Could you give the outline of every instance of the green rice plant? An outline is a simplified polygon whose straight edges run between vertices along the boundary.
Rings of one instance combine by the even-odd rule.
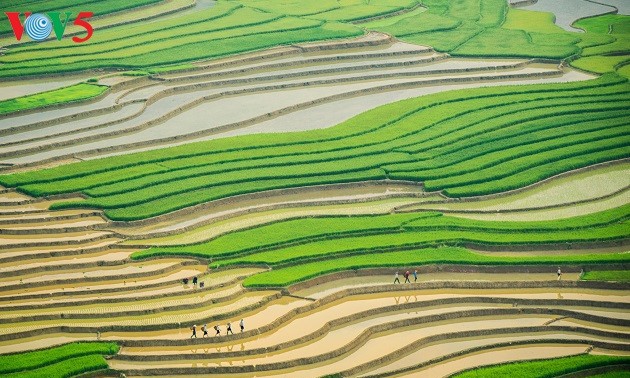
[[[131,42],[125,40],[104,45],[104,50],[90,51],[99,48],[99,46],[92,48],[92,45],[87,46],[85,51],[80,55],[75,54],[71,55],[56,54],[55,61],[61,64],[78,64],[93,61],[121,59],[163,51],[175,47],[181,47],[190,45],[198,46],[200,42],[211,41],[218,41],[235,37],[239,37],[277,31],[307,28],[321,25],[321,21],[309,20],[304,20],[297,18],[281,18],[271,15],[262,15],[260,19],[256,19],[250,24],[235,23],[237,19],[228,18],[227,23],[230,27],[223,27],[219,24],[218,29],[209,29],[205,24],[198,24],[197,29],[191,34],[184,35],[180,38],[163,41],[159,39],[159,35],[150,35],[150,40],[141,44],[127,45]],[[24,68],[34,68],[41,67],[47,60],[31,59],[23,64]],[[20,59],[20,55],[12,57],[8,55],[3,61],[8,63],[13,59]],[[242,12],[254,12],[245,8]]]
[[[375,20],[360,23],[360,26],[366,29],[377,29],[391,26],[400,22],[404,23],[409,22],[413,22],[418,16],[426,11],[426,8],[420,7],[412,11],[407,12],[394,16],[387,17]]]
[[[162,0],[138,0],[131,2],[123,0],[116,0],[100,1],[92,0],[84,1],[79,4],[75,1],[71,0],[48,0],[23,4],[13,1],[3,5],[3,12],[23,12],[40,13],[53,11],[72,12],[69,23],[70,24],[75,18],[79,12],[88,10],[94,13],[94,16],[100,16],[111,13],[118,12],[138,7],[149,5],[160,2]],[[0,34],[12,33],[12,29],[9,23],[3,23],[0,23]]]
[[[234,191],[241,189],[233,184],[241,184],[256,181],[308,178],[319,176],[350,174],[357,172],[363,172],[377,168],[381,162],[404,160],[407,155],[399,153],[389,153],[385,156],[377,156],[354,158],[330,162],[302,164],[269,168],[265,167],[249,170],[240,170],[222,174],[218,177],[207,175],[194,174],[184,179],[171,182],[161,183],[156,182],[149,187],[135,188],[135,190],[124,187],[128,182],[124,182],[119,185],[120,190],[115,193],[93,198],[83,203],[88,206],[102,206],[106,208],[115,208],[134,205],[162,197],[166,195],[172,195],[203,188],[222,187],[228,188],[232,186]],[[98,190],[98,188],[90,193],[93,193]]]
[[[122,26],[118,26],[98,31],[90,40],[90,46],[78,45],[72,41],[64,39],[61,41],[56,42],[54,46],[43,44],[21,45],[7,52],[7,55],[27,53],[42,51],[74,51],[85,51],[84,49],[94,48],[98,45],[111,43],[116,41],[134,39],[149,34],[163,32],[170,29],[171,35],[178,35],[187,31],[180,30],[184,19],[179,17],[174,17],[147,23],[134,24]],[[205,23],[221,21],[226,17],[233,15],[236,10],[243,7],[239,5],[224,2],[220,2],[211,8],[190,14],[185,17],[186,25],[195,25],[201,23]],[[121,28],[125,28],[125,33],[121,33]]]
[[[481,16],[480,12],[482,3],[486,1],[496,2],[492,0],[460,0],[456,1],[451,1],[447,3],[448,9],[446,14],[457,18],[476,22],[480,20]],[[439,0],[428,0],[423,3],[429,8],[430,12],[433,4],[445,3]]]
[[[315,176],[300,178],[295,178],[260,180],[256,182],[246,182],[239,184],[236,188],[232,185],[201,189],[194,191],[186,191],[186,196],[174,195],[162,197],[146,202],[141,202],[137,205],[107,209],[103,212],[111,219],[128,220],[134,220],[148,218],[187,207],[223,198],[229,195],[236,195],[252,193],[265,190],[283,189],[292,187],[338,183],[342,180],[346,182],[355,182],[371,180],[381,180],[385,178],[384,172],[379,169],[368,170],[327,176]],[[68,202],[59,204],[57,208],[74,208],[78,204]]]
[[[532,32],[528,32],[532,44],[539,46],[576,46],[582,41],[581,37],[574,34],[564,33],[550,33]]]
[[[616,68],[630,63],[630,55],[608,56],[601,56],[593,56],[583,57],[571,62],[571,66],[587,71],[602,74],[608,72],[612,72],[616,70]]]
[[[555,17],[553,13],[518,9],[514,8],[508,8],[505,20],[502,26],[503,28],[508,29],[523,30],[528,32],[549,33],[562,33],[565,31],[555,24]]]
[[[617,145],[611,143],[611,139],[595,145],[587,143],[569,148],[565,148],[557,153],[549,152],[535,157],[549,160],[549,162],[533,167],[527,162],[527,158],[518,159],[495,168],[494,172],[498,173],[501,168],[508,169],[518,166],[519,172],[515,174],[515,170],[510,170],[493,175],[487,176],[488,182],[473,184],[469,183],[461,187],[454,187],[444,190],[447,195],[456,197],[484,195],[496,190],[507,191],[533,184],[545,178],[551,177],[571,170],[608,161],[627,158],[630,151],[630,144],[621,142]],[[580,150],[586,147],[590,150]]]
[[[0,101],[0,114],[7,114],[60,104],[64,104],[88,99],[96,97],[108,90],[107,86],[84,83],[81,83],[67,87],[11,99]]]
[[[154,73],[168,73],[176,71],[187,70],[196,68],[198,67],[193,64],[178,64],[180,65],[165,66],[161,67],[149,68],[147,71],[153,74]]]
[[[608,262],[612,263],[627,261],[621,254],[565,255],[556,255],[535,257],[531,256],[523,257],[503,257],[480,254],[461,248],[451,247],[406,250],[393,252],[384,252],[364,253],[330,259],[323,259],[290,266],[280,267],[246,278],[242,284],[247,287],[281,287],[286,286],[325,274],[342,271],[368,268],[387,267],[400,268],[407,267],[407,269],[417,266],[429,264],[501,265],[516,265],[523,264],[550,265],[550,276],[554,271],[554,265],[563,264],[584,264]]]
[[[419,163],[401,164],[394,166],[384,166],[391,172],[403,171],[412,172],[419,178],[426,180],[446,179],[466,173],[477,172],[485,168],[491,167],[496,164],[514,160],[521,157],[529,156],[535,153],[548,151],[562,147],[570,147],[574,144],[589,140],[588,138],[610,137],[616,134],[622,136],[626,134],[623,129],[627,122],[627,113],[622,110],[616,114],[618,118],[600,120],[596,123],[589,123],[584,117],[578,121],[578,127],[574,127],[566,121],[562,120],[557,127],[543,129],[544,126],[538,126],[539,131],[535,131],[530,134],[523,134],[511,136],[503,134],[501,138],[486,140],[482,143],[464,147],[460,151],[449,144],[442,148],[444,154],[436,153],[432,158]],[[456,142],[454,147],[458,147],[464,143],[463,138]],[[448,185],[444,181],[442,185]]]
[[[505,245],[588,242],[597,241],[616,240],[628,236],[628,224],[614,224],[609,226],[576,230],[548,231],[523,231],[517,230],[498,232],[491,229],[458,229],[454,227],[440,226],[438,222],[434,223],[428,220],[425,226],[416,228],[412,231],[394,233],[348,237],[301,244],[297,246],[287,247],[234,258],[222,261],[222,265],[261,264],[273,265],[291,263],[323,258],[332,258],[349,254],[363,254],[363,253],[421,248],[443,245],[460,245],[464,243],[474,243],[488,245]],[[599,262],[623,261],[624,257],[617,254],[609,254],[597,256]],[[511,260],[514,262],[531,263],[538,262],[537,257],[531,259],[527,258]]]
[[[591,271],[585,272],[581,279],[589,281],[609,281],[630,282],[630,271],[626,270],[621,271]]]
[[[201,42],[166,48],[146,54],[126,58],[122,60],[121,64],[144,67],[148,65],[163,64],[173,64],[193,60],[222,57],[227,55],[257,50],[284,44],[300,43],[313,41],[353,37],[362,33],[358,27],[351,25],[330,22],[323,24],[316,20],[287,19],[263,25],[256,29],[252,29],[251,34]]]
[[[239,3],[251,8],[263,10],[263,11],[276,14],[283,14],[295,16],[301,16],[315,14],[339,8],[340,4],[335,0],[325,0],[313,2],[306,2],[299,0],[286,0],[276,1],[254,0],[237,0],[232,3]]]
[[[436,51],[443,52],[450,52],[452,51],[472,38],[483,31],[483,28],[468,22],[463,22],[460,26],[454,29],[433,31],[426,33],[422,33],[401,37],[401,40],[406,42],[429,46],[433,47]]]
[[[607,14],[598,16],[585,18],[576,21],[573,25],[590,33],[603,34],[626,34],[630,34],[630,28],[627,23],[629,15]]]
[[[352,217],[315,218],[308,222],[300,221],[282,222],[245,231],[247,235],[257,236],[260,244],[264,245],[264,251],[258,252],[254,246],[248,246],[225,249],[228,241],[238,237],[239,233],[228,234],[207,243],[200,244],[196,251],[200,254],[203,249],[215,257],[223,255],[240,255],[223,261],[222,264],[244,264],[255,263],[272,265],[320,257],[328,257],[351,253],[360,253],[414,248],[438,245],[455,245],[468,242],[495,245],[534,244],[545,243],[564,243],[605,240],[612,240],[628,236],[627,224],[629,204],[620,208],[585,216],[553,221],[525,222],[504,222],[478,221],[430,213],[417,219],[404,218],[399,215],[383,216],[375,219],[375,233],[363,233],[359,230],[350,228],[355,224]],[[313,230],[326,230],[331,226],[331,232],[322,231],[303,235],[295,240],[289,236],[287,231],[303,223],[309,223]],[[271,243],[267,245],[265,238],[268,231],[281,235],[279,239],[272,239]],[[177,251],[181,254],[186,254],[190,247],[181,246],[166,249],[172,252]],[[401,224],[397,227],[382,228],[377,225],[387,225],[397,221]],[[345,221],[348,225],[344,232],[334,232]],[[611,253],[612,259],[619,259],[617,255]]]
[[[479,9],[480,16],[478,24],[483,27],[499,27],[504,21],[509,8],[507,2],[500,0],[481,0],[479,5]]]
[[[372,146],[353,146],[358,138],[349,141],[344,139],[314,146],[297,145],[296,148],[283,147],[281,157],[274,157],[275,151],[266,149],[258,149],[247,151],[239,150],[238,159],[228,160],[234,154],[222,154],[218,151],[213,154],[162,162],[158,165],[141,165],[130,168],[118,168],[116,177],[109,177],[107,173],[97,173],[85,177],[67,178],[52,185],[48,183],[26,185],[21,188],[32,195],[52,194],[82,190],[93,196],[101,196],[110,194],[125,193],[131,190],[205,174],[229,172],[238,169],[251,169],[263,166],[270,167],[303,163],[334,161],[341,159],[386,152],[393,149],[413,151],[417,149],[427,150],[445,145],[443,139],[436,139],[436,135],[446,135],[447,141],[453,134],[468,142],[471,137],[479,139],[478,134],[487,134],[494,127],[501,129],[512,136],[520,134],[511,128],[507,129],[505,122],[498,122],[496,126],[490,120],[499,120],[503,112],[518,112],[516,122],[523,122],[521,134],[531,131],[533,126],[525,121],[528,117],[523,111],[529,109],[533,100],[530,95],[522,95],[523,103],[518,100],[520,96],[515,95],[510,98],[517,103],[499,106],[493,101],[490,108],[486,107],[483,99],[466,101],[471,108],[479,108],[466,115],[483,114],[482,119],[473,118],[480,130],[472,129],[467,134],[459,135],[454,128],[472,122],[465,119],[455,118],[439,123],[440,127],[432,127],[440,134],[429,134],[430,130],[420,128],[420,122],[438,122],[443,113],[441,108],[447,109],[452,106],[446,104],[437,106],[435,110],[436,117],[426,113],[416,113],[420,116],[410,116],[392,125],[392,130],[384,129],[381,137],[371,133],[364,138],[372,142]],[[406,132],[407,127],[410,132],[425,131],[417,136],[418,142],[410,135],[397,141],[396,136]],[[568,99],[561,98],[547,102],[546,106],[556,107]],[[547,109],[534,110],[530,111],[538,113],[544,118],[552,116]],[[571,91],[571,100],[581,98],[581,90]],[[582,118],[566,116],[567,122],[579,122]],[[392,141],[392,137],[394,143],[381,146],[373,144],[380,140],[385,143]],[[402,170],[409,164],[396,164],[397,170]],[[585,114],[580,116],[591,120],[593,115]],[[500,137],[494,137],[486,142],[496,142]],[[591,97],[584,97],[584,102],[592,102]],[[408,149],[410,144],[415,145],[413,150]],[[263,164],[259,158],[265,158]],[[119,177],[128,177],[124,181]],[[354,122],[357,126],[362,123]],[[590,91],[594,95],[599,93]],[[605,91],[613,90],[604,88]],[[549,124],[544,127],[554,126]],[[440,144],[434,144],[439,140]]]
[[[579,35],[581,41],[576,45],[582,49],[589,47],[604,45],[612,43],[617,40],[613,37],[614,36],[601,34],[586,33]]]
[[[365,0],[325,0],[313,1],[291,0],[268,1],[264,0],[237,0],[235,1],[249,7],[263,10],[270,13],[291,15],[298,16],[320,16],[332,11],[338,11],[338,15],[344,12],[355,15],[360,12],[360,14],[373,16],[378,14],[378,9],[388,8],[389,9],[395,8],[399,9],[412,7],[419,3],[415,0],[370,0],[368,5]],[[323,16],[327,19],[332,20],[333,18]]]
[[[603,45],[599,45],[588,47],[584,49],[581,55],[583,56],[606,55],[610,54],[615,55],[621,55],[623,54],[628,55],[630,52],[628,46],[630,46],[630,35],[625,35],[623,36],[614,36],[615,42]]]
[[[39,350],[12,354],[0,355],[0,374],[5,374],[17,372],[22,372],[39,368],[78,357],[94,355],[112,355],[118,353],[119,347],[117,344],[113,343],[100,342],[96,343],[80,342],[76,342],[55,347]]]
[[[319,19],[333,21],[355,21],[389,14],[405,9],[402,7],[382,6],[369,4],[365,4],[349,6],[328,11],[309,16],[309,17]]]
[[[108,364],[102,355],[93,354],[80,357],[72,358],[35,369],[6,374],[2,376],[8,378],[38,378],[42,377],[53,378],[66,378],[75,376],[80,374],[99,370],[108,369]]]
[[[368,249],[376,245],[383,245],[387,248],[394,245],[435,243],[448,241],[444,239],[418,239],[418,235],[412,235],[405,241],[404,232],[415,233],[442,230],[453,231],[450,235],[456,239],[473,236],[483,233],[494,234],[483,239],[487,243],[503,243],[506,237],[517,243],[529,243],[535,238],[543,241],[535,233],[556,233],[556,237],[568,236],[573,237],[585,229],[605,228],[610,225],[618,232],[617,224],[627,222],[629,216],[630,204],[619,208],[587,215],[554,221],[507,222],[477,221],[449,216],[442,216],[436,212],[391,214],[375,216],[329,216],[281,221],[223,235],[202,243],[164,247],[157,247],[135,253],[132,258],[142,258],[173,254],[218,258],[249,254],[264,250],[275,250],[284,248],[282,254],[287,258],[297,256],[291,251],[308,249],[313,251],[326,250],[325,245],[335,246],[345,243],[339,250],[355,250],[364,244]],[[272,261],[258,255],[256,262],[272,263]],[[374,243],[359,241],[367,236],[378,241]],[[596,230],[591,234],[597,237],[603,235],[606,231]],[[352,238],[347,242],[343,242],[343,238]],[[442,232],[440,237],[445,237],[446,233]],[[566,230],[564,234],[557,233]]]
[[[394,35],[398,37],[403,37],[416,34],[421,33],[454,29],[460,25],[461,21],[450,17],[438,15],[426,12],[422,12],[413,17],[412,16],[406,17],[393,24],[386,26],[377,27],[379,31]],[[363,24],[364,27],[369,28],[369,24]]]
[[[105,41],[97,40],[84,45],[69,45],[65,47],[57,47],[54,51],[55,58],[63,62],[65,57],[72,58],[72,61],[79,61],[83,59],[108,58],[117,57],[111,55],[115,52],[121,56],[130,50],[139,53],[143,53],[170,46],[195,42],[199,40],[224,38],[236,35],[244,35],[249,34],[252,27],[256,31],[256,26],[280,19],[279,15],[264,14],[248,8],[236,8],[228,13],[221,13],[219,17],[187,25],[187,27],[179,30],[170,28],[143,33],[130,38],[112,40],[108,40],[102,37]],[[38,66],[50,59],[51,51],[43,48],[37,49],[31,48],[11,50],[6,56],[2,57],[2,62],[8,63],[22,61],[27,56],[31,66]]]
[[[106,59],[87,56],[85,60],[75,62],[72,57],[61,58],[45,65],[41,62],[35,62],[23,68],[16,68],[12,65],[7,65],[5,70],[0,69],[0,76],[12,76],[19,72],[23,74],[35,74],[55,71],[62,72],[80,70],[98,67],[118,67],[128,69],[140,67],[153,67],[157,65],[176,64],[192,60],[208,59],[280,45],[329,39],[344,38],[360,35],[362,30],[352,25],[333,23],[320,24],[317,20],[281,19],[276,22],[264,24],[250,30],[251,34],[240,36],[234,36],[211,40],[194,36],[196,41],[181,45],[173,43],[171,47],[164,48],[159,45],[141,46],[131,50],[119,52],[115,54],[105,54]],[[114,59],[114,55],[121,55],[120,59]],[[144,53],[139,50],[152,50]]]
[[[459,373],[452,376],[454,378],[483,378],[487,377],[540,378],[547,378],[556,377],[580,371],[603,366],[622,365],[630,363],[630,358],[621,356],[599,355],[582,354],[580,355],[548,359],[527,361],[512,362],[489,366],[481,367]]]
[[[629,52],[630,40],[630,29],[627,24],[630,16],[624,15],[608,14],[579,20],[573,25],[585,30],[589,33],[593,33],[603,35],[608,35],[607,38],[613,38],[615,41],[604,44],[600,43],[589,47],[585,47],[581,55],[585,56],[602,55],[614,53],[616,54],[623,53],[627,54]]]
[[[315,184],[314,175],[327,182],[334,176],[341,182],[354,181],[358,177],[385,177],[379,168],[386,168],[390,178],[400,178],[418,181],[429,179],[449,179],[447,172],[454,174],[482,172],[488,165],[518,158],[519,154],[500,152],[510,147],[531,154],[530,144],[545,141],[537,147],[540,153],[568,143],[575,143],[588,137],[620,125],[610,121],[627,116],[624,101],[628,89],[622,78],[613,74],[590,82],[518,87],[505,87],[449,92],[388,105],[363,114],[330,129],[271,136],[259,135],[196,143],[191,145],[85,162],[38,172],[29,172],[0,177],[0,182],[8,186],[20,185],[19,189],[35,196],[80,191],[95,197],[81,204],[76,202],[54,205],[59,207],[94,206],[110,209],[109,214],[133,214],[120,208],[133,205],[138,214],[156,214],[196,204],[189,200],[206,201],[254,191]],[[624,133],[607,135],[609,144],[600,146],[598,151],[572,152],[574,158],[581,154],[601,152],[597,159],[602,159],[622,141]],[[549,155],[536,155],[519,168],[527,171],[529,167],[549,163]],[[458,190],[454,187],[477,185],[479,180],[439,184],[441,189]],[[256,178],[261,180],[260,185],[248,183],[247,188],[237,185]],[[194,192],[192,196],[178,200],[173,197]],[[479,158],[484,164],[465,162]],[[429,180],[427,184],[431,189],[439,187]],[[110,170],[116,170],[117,175],[108,175]],[[589,120],[588,127],[578,126]],[[163,210],[157,204],[168,204]]]
[[[274,223],[261,227],[257,227],[227,234],[199,244],[162,247],[155,247],[135,253],[131,256],[135,259],[157,256],[177,254],[192,255],[206,258],[238,254],[317,239],[321,239],[359,233],[371,233],[401,230],[404,224],[419,218],[423,219],[430,216],[437,216],[437,213],[426,213],[422,214],[410,213],[408,214],[398,214],[371,216],[310,218],[298,219]]]
[[[488,29],[476,35],[454,50],[452,52],[458,55],[479,57],[484,56],[515,57],[541,57],[561,59],[579,52],[579,48],[569,43],[568,40],[579,41],[577,38],[568,38],[562,34],[545,34],[543,38],[539,37],[535,39],[531,37],[525,32],[521,30],[497,29]],[[539,42],[544,40],[544,44]]]
[[[617,69],[617,73],[621,76],[626,78],[630,78],[630,62],[629,64],[625,64],[625,65]]]
[[[547,98],[596,95],[611,91],[616,94],[619,85],[625,85],[627,79],[609,73],[595,80],[557,84],[540,84],[520,86],[504,86],[461,90],[439,93],[432,95],[400,101],[379,107],[358,115],[332,128],[294,133],[276,134],[272,136],[258,135],[247,135],[237,138],[227,138],[206,142],[191,143],[184,146],[166,148],[81,162],[33,172],[26,172],[0,176],[0,181],[5,185],[13,187],[30,183],[51,183],[57,181],[66,181],[71,178],[86,178],[93,174],[105,173],[111,170],[117,170],[117,176],[126,177],[125,173],[118,174],[122,168],[146,166],[156,163],[173,167],[190,166],[218,162],[233,161],[234,153],[238,151],[239,158],[244,156],[249,159],[257,159],[272,156],[292,156],[304,149],[312,151],[315,146],[325,143],[339,143],[344,149],[353,138],[362,137],[372,140],[377,137],[374,133],[390,134],[397,129],[392,127],[414,115],[423,114],[418,120],[427,119],[428,124],[445,119],[442,114],[449,114],[448,119],[452,118],[452,114],[464,114],[478,110],[487,111],[499,103],[524,102],[531,100],[541,101]],[[99,178],[94,182],[106,182],[104,176]],[[277,153],[277,147],[282,147],[282,153]]]

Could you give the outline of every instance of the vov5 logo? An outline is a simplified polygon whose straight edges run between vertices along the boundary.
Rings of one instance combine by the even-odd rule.
[[[53,30],[58,41],[62,39],[68,22],[73,12],[64,12],[65,18],[63,22],[61,19],[61,12],[57,12],[37,13],[25,12],[26,19],[23,25],[20,19],[20,12],[5,12],[10,22],[17,40],[20,41],[24,32],[34,41],[41,41],[47,39]],[[93,28],[90,23],[83,19],[93,17],[93,12],[80,12],[74,20],[74,25],[82,27],[87,31],[87,35],[81,38],[77,36],[72,37],[72,40],[77,43],[81,43],[90,39],[93,34]]]

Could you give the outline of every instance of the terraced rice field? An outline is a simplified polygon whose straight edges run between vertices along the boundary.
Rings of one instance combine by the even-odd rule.
[[[630,370],[630,305],[628,263],[630,179],[628,17],[624,2],[609,0],[569,7],[542,1],[466,0],[451,2],[436,0],[281,0],[149,0],[141,2],[83,2],[80,7],[94,7],[94,38],[85,44],[74,44],[69,37],[82,31],[70,24],[62,41],[16,41],[8,24],[0,24],[0,131],[0,375],[9,377],[134,376],[202,377],[485,377],[626,376]],[[2,11],[75,9],[71,2],[21,1]]]

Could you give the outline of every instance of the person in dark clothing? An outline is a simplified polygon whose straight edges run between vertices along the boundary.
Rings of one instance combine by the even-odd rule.
[[[245,327],[244,326],[244,321],[242,318],[239,323],[241,332],[243,332]]]
[[[195,276],[194,278],[193,276],[192,282],[194,286],[196,286],[198,282],[198,278]]]
[[[232,328],[231,329],[231,324],[229,321],[227,324],[226,336],[227,335],[230,333],[234,334],[233,333]]]
[[[215,325],[214,328],[216,332],[215,336],[220,336],[220,329],[219,325]]]
[[[197,338],[196,331],[196,325],[193,325],[191,328],[192,332],[191,339],[194,337],[195,338]]]
[[[408,271],[406,271],[404,275],[405,279],[405,283],[410,283],[409,276],[410,276],[410,272]]]
[[[203,333],[203,338],[208,337],[208,333],[207,324],[204,324],[201,329],[202,329]]]

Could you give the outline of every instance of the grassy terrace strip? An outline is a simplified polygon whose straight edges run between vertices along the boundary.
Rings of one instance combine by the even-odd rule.
[[[359,254],[330,259],[313,261],[295,265],[281,267],[246,278],[243,285],[247,287],[283,287],[328,273],[366,268],[389,267],[411,267],[430,264],[500,265],[550,265],[550,272],[554,271],[554,265],[565,264],[620,263],[628,260],[620,254],[572,255],[559,255],[532,257],[506,257],[482,255],[463,248],[455,247],[442,247],[440,248],[427,248],[390,252],[363,252]]]
[[[274,189],[329,183],[392,178],[423,182],[431,190],[444,190],[451,196],[466,196],[498,192],[523,186],[571,169],[630,156],[630,135],[628,131],[630,85],[625,78],[609,73],[599,79],[578,83],[513,86],[454,91],[398,102],[369,111],[330,129],[278,135],[258,135],[230,138],[86,162],[40,171],[0,177],[0,183],[36,196],[80,191],[92,197],[86,201],[59,203],[54,208],[93,207],[102,208],[111,219],[129,220],[146,218],[200,203],[236,195]]]
[[[358,1],[330,1],[305,7],[302,3],[296,3],[294,15],[303,17],[292,17],[291,6],[275,6],[246,1],[221,1],[214,6],[191,15],[173,17],[149,23],[130,26],[122,25],[98,31],[87,44],[75,44],[67,40],[58,41],[53,45],[49,43],[20,45],[13,47],[0,58],[0,77],[72,71],[108,67],[144,68],[223,56],[285,44],[358,36],[363,33],[362,29],[354,25],[337,22],[379,16],[414,7],[419,3],[415,0],[398,0],[376,1],[369,4]],[[310,15],[304,17],[304,10]]]
[[[364,0],[345,0],[341,1],[333,0],[322,0],[314,2],[292,1],[236,0],[230,0],[230,1],[272,13],[293,15],[298,16],[310,16],[325,19],[339,19],[334,16],[341,15],[345,15],[344,19],[351,20],[358,18],[372,17],[382,14],[384,9],[388,13],[407,8],[411,8],[419,4],[419,0],[372,0],[368,2]],[[359,13],[361,17],[352,17]]]
[[[80,5],[77,5],[77,1],[73,0],[49,0],[45,1],[29,2],[12,1],[7,4],[3,4],[3,12],[12,11],[21,13],[26,12],[37,13],[55,11],[68,12],[72,12],[70,23],[72,22],[79,12],[84,11],[94,12],[94,16],[100,16],[112,13],[161,2],[163,0],[135,0],[131,2],[126,0],[112,0],[104,1],[92,0],[82,1]],[[0,34],[13,33],[10,24],[4,22],[0,24]]]
[[[408,42],[431,45],[438,50],[461,56],[496,56],[550,58],[559,59],[577,55],[598,57],[607,60],[604,55],[628,53],[628,16],[608,15],[579,21],[578,25],[588,33],[571,33],[558,28],[549,14],[511,9],[504,0],[463,0],[456,2],[445,2],[441,0],[427,0],[422,3],[427,9],[410,11],[384,20],[377,20],[356,26],[347,22],[390,14],[414,8],[419,4],[419,0],[345,0],[341,1],[329,0],[313,2],[295,1],[274,2],[255,0],[230,0],[219,2],[213,7],[194,13],[143,24],[117,26],[97,32],[88,44],[76,44],[67,39],[53,43],[24,44],[12,47],[0,58],[0,77],[19,76],[109,67],[134,69],[181,63],[211,58],[285,44],[355,36],[362,33],[363,29],[387,32]],[[83,5],[98,14],[119,8],[146,4],[156,0],[145,0],[130,5],[120,0],[104,2],[90,1]],[[580,67],[598,72],[604,65],[597,60],[580,62]],[[306,27],[313,21],[326,22],[316,27]],[[37,4],[51,6],[51,0]],[[248,24],[251,30],[240,28]],[[609,25],[613,33],[608,34]]]
[[[80,83],[72,86],[7,100],[0,101],[0,115],[8,114],[32,109],[84,100],[92,98],[100,95],[106,91],[109,87],[99,85],[84,83]]]
[[[311,236],[311,241],[288,239],[283,243],[277,242],[277,247],[269,248],[265,251],[252,253],[252,249],[237,250],[231,253],[239,256],[225,260],[216,259],[224,264],[281,264],[316,258],[328,258],[346,254],[397,250],[440,245],[459,245],[470,242],[488,245],[505,245],[586,242],[622,239],[630,236],[628,229],[628,216],[630,205],[620,208],[592,215],[565,220],[542,222],[503,222],[477,221],[449,216],[430,216],[406,222],[399,230],[391,229],[376,233],[357,231],[353,233],[323,234],[319,237]],[[602,255],[601,260],[628,260],[626,255]],[[265,227],[260,227],[258,234],[264,245]],[[321,217],[318,229],[324,229],[328,219]],[[216,245],[221,242],[221,237],[209,243]],[[288,228],[294,224],[284,224]],[[351,216],[347,221],[352,222]]]
[[[630,282],[630,271],[589,271],[584,274],[581,279],[583,280],[598,281],[609,281]]]
[[[546,237],[567,242],[577,239],[588,239],[588,235],[606,235],[608,229],[614,235],[613,229],[623,228],[630,216],[630,204],[619,208],[583,216],[554,221],[506,222],[478,221],[443,215],[437,212],[392,214],[373,216],[332,216],[287,220],[240,231],[232,232],[198,244],[154,248],[134,253],[132,258],[141,258],[176,254],[218,259],[240,256],[231,262],[254,262],[271,264],[296,258],[332,251],[344,251],[346,247],[351,250],[374,247],[381,249],[416,243],[431,245],[441,243],[455,244],[468,237],[481,237],[480,241],[500,244],[506,242],[518,244],[544,241]],[[629,236],[626,231],[616,235]],[[262,250],[271,252],[258,252]]]
[[[627,59],[630,36],[628,16],[616,15],[607,15],[583,19],[576,22],[576,27],[584,29],[587,33],[568,32],[555,25],[553,14],[509,8],[506,1],[496,0],[464,0],[456,2],[446,2],[439,0],[427,0],[422,2],[428,9],[423,12],[405,14],[395,17],[394,22],[384,22],[379,20],[360,25],[369,30],[377,30],[391,34],[405,41],[433,46],[436,50],[450,53],[455,56],[464,56],[487,57],[491,56],[508,57],[531,57],[560,59],[575,55],[594,56],[593,60],[576,63],[576,67],[599,73],[614,71],[616,68],[602,62],[610,59],[603,55],[625,53]]]
[[[550,359],[509,363],[479,368],[459,373],[451,376],[453,378],[474,378],[497,377],[508,377],[519,378],[523,377],[532,378],[550,378],[593,368],[604,366],[630,364],[630,357],[598,355],[583,354],[581,355]]]
[[[43,377],[52,378],[65,378],[75,376],[80,374],[109,368],[107,362],[102,355],[85,355],[87,356],[78,357],[65,360],[42,367],[31,370],[24,371],[3,375],[4,378],[39,378]]]
[[[35,372],[39,374],[44,374],[44,372],[58,372],[54,375],[38,375],[41,376],[67,376],[74,375],[81,372],[72,369],[74,364],[86,362],[92,366],[98,366],[99,369],[103,367],[101,362],[104,362],[102,355],[112,355],[118,353],[119,347],[116,343],[102,342],[89,343],[73,343],[47,349],[6,355],[0,355],[0,374],[7,377],[7,374],[13,373],[17,376],[22,376],[19,374],[32,374],[32,376],[38,376]],[[54,365],[58,366],[58,369],[50,368]],[[75,368],[80,367],[81,365],[73,367]]]
[[[419,218],[423,219],[432,216],[438,216],[440,213],[410,213],[408,214],[398,214],[370,216],[306,218],[274,223],[264,226],[230,233],[207,242],[190,245],[167,247],[156,247],[134,253],[133,258],[140,258],[164,255],[181,254],[203,257],[215,257],[232,255],[295,243],[362,233],[392,232],[401,230],[404,224]]]
[[[576,45],[583,40],[575,33],[568,33],[555,26],[552,18],[549,14],[522,11],[510,9],[505,1],[497,0],[468,0],[456,2],[445,2],[438,0],[427,0],[422,3],[429,9],[421,14],[403,16],[394,24],[380,25],[379,23],[365,24],[366,28],[387,32],[407,42],[430,45],[441,51],[457,56],[473,56],[542,57],[560,59],[578,53],[581,49]]]

